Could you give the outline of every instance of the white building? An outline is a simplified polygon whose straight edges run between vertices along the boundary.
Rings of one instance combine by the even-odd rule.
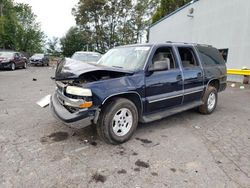
[[[240,69],[244,67],[250,68],[250,0],[194,0],[170,14],[166,16],[151,26],[150,30],[149,39],[150,43],[171,41],[178,42],[188,42],[204,44],[209,44],[221,50],[227,62],[227,68]],[[236,80],[237,76],[230,78]]]

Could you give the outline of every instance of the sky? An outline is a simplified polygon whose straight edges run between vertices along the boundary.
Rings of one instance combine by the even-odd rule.
[[[32,6],[32,10],[37,16],[37,21],[41,23],[41,28],[44,33],[50,38],[54,37],[58,37],[60,38],[65,35],[65,34],[70,27],[75,25],[75,20],[72,14],[71,13],[72,8],[77,4],[79,0],[14,0],[14,2],[19,3],[24,3],[28,4]]]

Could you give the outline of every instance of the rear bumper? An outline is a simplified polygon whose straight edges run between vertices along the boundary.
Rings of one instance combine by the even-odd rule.
[[[69,112],[59,101],[57,92],[51,96],[50,108],[55,118],[60,120],[61,121],[66,125],[73,128],[77,128],[78,129],[83,128],[92,124],[95,117],[95,114],[96,110],[92,109],[85,109],[79,110],[73,113]]]

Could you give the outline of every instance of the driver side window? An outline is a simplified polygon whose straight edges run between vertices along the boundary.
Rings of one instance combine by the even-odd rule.
[[[173,52],[171,47],[160,47],[162,48],[158,48],[155,53],[152,60],[152,64],[155,64],[159,62],[166,61],[164,62],[168,63],[169,70],[178,68],[174,57]]]

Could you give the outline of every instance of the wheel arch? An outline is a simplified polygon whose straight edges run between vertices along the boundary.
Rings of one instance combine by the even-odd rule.
[[[209,82],[207,84],[206,88],[207,90],[208,86],[212,86],[216,88],[217,92],[219,92],[220,87],[220,83],[219,79],[213,79],[209,80]]]
[[[138,92],[134,92],[130,91],[132,92],[126,92],[114,94],[109,96],[103,100],[102,105],[102,106],[106,104],[108,102],[114,98],[120,97],[121,98],[125,98],[133,102],[135,105],[138,111],[138,115],[141,116],[143,111],[143,105],[141,97]]]

